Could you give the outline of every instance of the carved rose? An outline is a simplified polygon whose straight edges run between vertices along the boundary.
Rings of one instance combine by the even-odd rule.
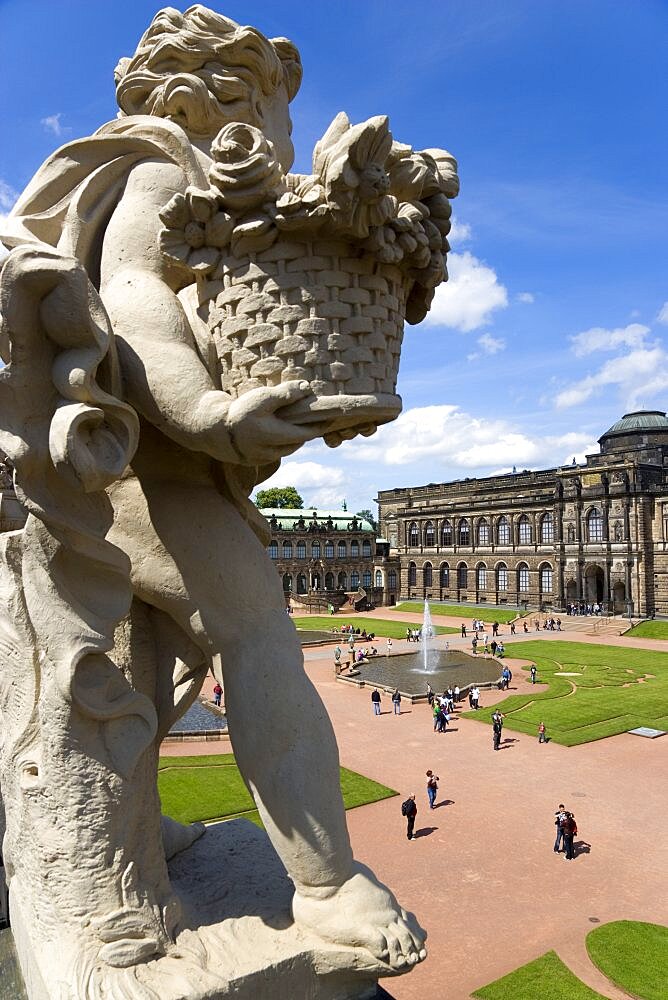
[[[257,208],[267,201],[275,201],[276,193],[283,189],[283,174],[275,156],[272,145],[256,127],[240,123],[230,123],[219,132],[211,147],[214,163],[209,172],[210,183],[222,196],[223,204],[236,214]]]

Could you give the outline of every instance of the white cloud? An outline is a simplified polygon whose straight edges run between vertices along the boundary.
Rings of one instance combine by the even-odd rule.
[[[480,346],[485,354],[494,355],[501,351],[505,350],[506,342],[503,338],[493,338],[490,334],[486,333],[479,337],[477,342]]]
[[[448,237],[448,241],[452,247],[467,242],[471,239],[472,232],[469,224],[460,222],[454,215],[451,220],[451,229]]]
[[[583,357],[598,351],[615,351],[621,346],[635,348],[643,346],[650,329],[642,324],[633,323],[623,328],[610,329],[595,327],[582,332],[569,338],[573,346],[573,351],[577,357]]]
[[[516,297],[518,302],[525,304],[530,304],[534,302],[534,295],[529,292],[519,292]]]
[[[62,117],[62,113],[58,113],[44,117],[40,121],[40,123],[46,131],[50,132],[59,137],[63,134],[65,130],[61,124],[60,120]]]
[[[666,301],[661,308],[657,316],[657,322],[658,322],[664,325],[668,325],[668,301]]]
[[[315,462],[287,458],[278,470],[265,482],[258,487],[263,489],[293,485],[304,499],[306,506],[313,506],[325,509],[339,509],[342,499],[346,496],[347,482],[343,469],[336,467],[331,467]]]
[[[437,288],[431,309],[423,323],[430,325],[441,325],[451,327],[464,332],[470,332],[488,324],[495,310],[504,308],[509,304],[506,288],[499,282],[495,271],[468,252],[463,253],[451,253],[448,257],[449,281],[441,285]]]
[[[668,354],[659,343],[649,347],[643,347],[607,361],[598,371],[583,378],[557,394],[555,401],[557,408],[569,408],[585,402],[606,387],[616,386],[626,409],[633,409],[646,406],[668,389]]]
[[[477,418],[454,405],[444,404],[408,409],[393,424],[381,428],[373,438],[345,443],[341,449],[346,462],[374,463],[378,466],[407,466],[421,462],[438,471],[431,474],[433,479],[450,479],[459,467],[463,475],[500,467],[552,467],[572,460],[573,456],[597,449],[588,434],[573,432],[563,435],[531,436],[504,419],[491,420]]]

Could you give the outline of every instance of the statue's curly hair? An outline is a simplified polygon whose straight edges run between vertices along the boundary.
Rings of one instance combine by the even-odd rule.
[[[243,26],[197,3],[182,13],[173,8],[165,8],[157,14],[140,40],[133,57],[120,59],[115,71],[117,101],[123,115],[147,114],[168,118],[185,127],[189,133],[203,136],[220,127],[221,121],[242,121],[262,127],[261,101],[263,97],[271,97],[283,83],[291,100],[298,91],[302,75],[301,61],[295,45],[286,38],[268,39],[254,28]]]

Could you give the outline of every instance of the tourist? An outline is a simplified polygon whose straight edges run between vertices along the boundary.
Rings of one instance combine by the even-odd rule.
[[[388,637],[387,642],[387,654],[388,658],[391,655],[392,651],[392,639]]]
[[[477,650],[478,640],[477,635],[474,635],[474,636],[471,641],[472,650],[473,656],[477,655]]]
[[[497,709],[493,714],[492,718],[493,730],[493,748],[496,752],[500,747],[504,715]]]
[[[563,823],[566,817],[566,813],[564,804],[559,804],[558,809],[555,815],[556,837],[553,849],[555,853],[559,853],[563,840]]]
[[[454,711],[454,691],[450,685],[446,691],[447,705],[447,711],[452,712]]]
[[[454,690],[454,700],[457,704],[460,700],[460,690],[458,685],[455,685]]]
[[[496,655],[496,651],[498,646],[498,644],[495,639],[493,639],[490,645],[491,652],[493,657]]]
[[[516,625],[514,621],[513,620],[510,624],[510,631],[511,635],[515,635],[516,633]]]
[[[479,707],[479,703],[480,693],[479,689],[476,685],[472,690],[471,694],[472,694],[473,709],[477,711]]]
[[[378,653],[376,646],[372,646],[369,653],[370,656],[376,656]]]
[[[466,638],[467,636],[467,628],[465,623],[461,623],[461,637]]]
[[[392,701],[394,709],[394,714],[399,715],[401,714],[401,694],[397,686],[392,695]]]
[[[434,693],[432,688],[429,682],[427,684],[427,696],[428,704],[432,707],[434,700]]]
[[[536,682],[537,669],[535,664],[533,664],[530,669],[531,685],[535,684]]]
[[[525,634],[527,634],[529,631],[528,626],[526,621],[524,621],[523,624],[523,629]]]
[[[377,717],[381,715],[381,697],[380,692],[375,687],[371,694],[371,699],[374,713]]]
[[[540,621],[539,619],[535,619],[534,626],[535,624],[535,630],[536,632],[540,632]]]
[[[402,805],[402,814],[407,818],[407,839],[410,840],[414,839],[414,828],[417,811],[417,806],[415,800],[415,795],[413,792],[409,797]]]
[[[562,831],[564,847],[564,860],[572,860],[574,857],[574,838],[577,834],[577,826],[574,815],[570,812],[566,811],[564,820],[562,826]]]
[[[214,706],[221,707],[221,700],[223,692],[223,689],[219,682],[217,681],[213,689],[214,701]]]
[[[472,711],[473,707],[473,689],[471,686],[468,691],[468,695],[469,707]]]
[[[498,636],[499,624],[498,620],[492,623],[492,633],[493,637],[494,637]]]
[[[426,772],[427,780],[427,792],[429,803],[429,808],[434,810],[438,786],[439,777],[433,774],[431,769]]]
[[[441,711],[440,705],[438,700],[434,699],[432,707],[433,723],[433,731],[435,732],[440,731],[439,726],[439,715]]]
[[[502,641],[499,641],[497,647],[497,654],[499,658],[503,658],[503,657],[505,653],[505,647]]]
[[[562,631],[561,624],[561,620],[562,619],[558,618],[556,620],[557,631]]]
[[[545,725],[543,721],[540,721],[538,729],[538,743],[546,743],[546,729]]]

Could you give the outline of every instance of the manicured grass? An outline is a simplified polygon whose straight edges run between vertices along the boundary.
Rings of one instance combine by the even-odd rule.
[[[668,729],[668,653],[570,642],[529,641],[506,645],[506,655],[536,663],[538,682],[548,687],[533,689],[526,694],[509,696],[500,706],[507,728],[536,736],[540,721],[545,721],[548,737],[561,745],[571,746],[619,734],[640,726]],[[492,708],[465,714],[480,721],[491,722]],[[578,676],[565,677],[562,673],[573,673]]]
[[[472,995],[483,1000],[606,1000],[602,995],[592,990],[579,980],[561,961],[553,950],[496,981],[476,991]]]
[[[654,924],[632,921],[616,921],[596,928],[587,935],[586,946],[591,959],[611,981],[627,992],[644,1000],[665,1000],[668,993],[668,928]]]
[[[163,813],[182,823],[228,819],[242,816],[262,826],[252,798],[241,776],[232,754],[185,757],[161,757],[159,763],[158,786]],[[345,807],[352,808],[396,795],[396,791],[345,768],[341,768],[341,785]]]
[[[486,623],[497,621],[501,624],[510,622],[516,619],[521,614],[515,609],[493,608],[464,604],[449,605],[430,603],[429,605],[432,616],[438,615],[458,618],[469,627],[473,618],[479,619]],[[397,611],[422,614],[424,607],[424,602],[406,601],[395,606]]]
[[[625,633],[626,636],[664,640],[668,641],[668,622],[664,621],[647,621],[638,624],[629,631]]]
[[[341,629],[342,625],[352,625],[368,632],[374,632],[377,637],[406,638],[407,623],[403,622],[398,622],[382,619],[365,617],[361,619],[353,616],[345,618],[338,616],[318,616],[296,617],[292,619],[296,627],[303,630],[324,630],[329,631],[334,628]],[[460,632],[457,628],[442,626],[434,626],[435,634],[450,634]],[[358,643],[366,641],[357,636],[355,641]],[[346,638],[344,633],[340,639]]]

